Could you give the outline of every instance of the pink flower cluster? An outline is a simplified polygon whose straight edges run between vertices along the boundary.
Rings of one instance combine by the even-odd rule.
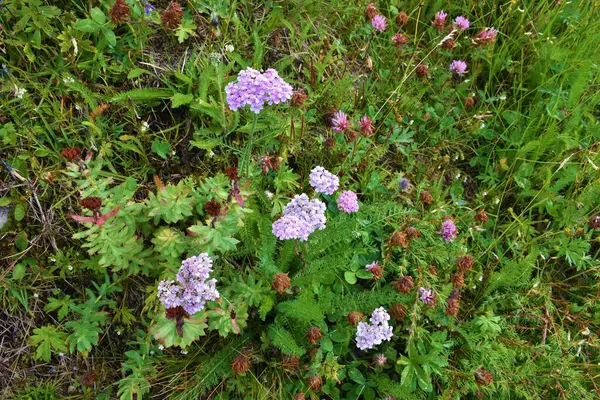
[[[450,219],[446,220],[442,223],[442,228],[440,232],[442,234],[443,238],[446,242],[451,242],[457,237],[458,233],[458,231],[453,220]]]
[[[370,319],[370,323],[360,322],[357,327],[356,337],[355,338],[358,348],[362,350],[371,349],[375,346],[380,344],[384,341],[389,341],[393,335],[393,328],[389,324],[390,316],[382,306],[373,311]]]
[[[343,212],[350,213],[357,212],[359,209],[359,205],[357,199],[357,195],[352,191],[346,190],[341,192],[341,193],[337,200],[338,209]]]
[[[423,287],[419,287],[419,292],[421,293],[420,300],[425,304],[426,304],[431,307],[431,306],[435,305],[435,296],[432,289],[427,289]]]
[[[454,25],[461,30],[465,30],[469,28],[470,26],[470,21],[466,18],[463,16],[459,16],[455,18]]]
[[[493,42],[496,38],[497,35],[499,31],[497,29],[493,28],[485,28],[480,32],[476,35],[475,40],[480,43],[485,44],[489,44]]]
[[[293,200],[284,208],[282,217],[272,224],[272,232],[279,240],[296,239],[303,241],[308,240],[309,235],[318,229],[321,230],[325,228],[326,220],[325,212],[326,208],[325,204],[321,201],[317,199],[310,200],[306,194],[295,195]]]
[[[377,14],[371,20],[371,24],[375,30],[376,29],[378,32],[382,32],[386,30],[387,26],[387,20],[383,15]]]
[[[259,113],[262,109],[265,103],[272,104],[278,104],[290,100],[293,94],[293,88],[280,77],[275,69],[271,69],[261,72],[250,67],[239,72],[237,81],[229,83],[225,89],[227,102],[230,108],[234,111],[249,104],[251,110],[255,113]]]
[[[461,75],[467,72],[467,63],[461,60],[454,60],[450,65],[450,71],[456,74]]]
[[[316,192],[331,195],[339,188],[339,178],[321,166],[316,166],[318,167],[314,167],[310,174],[309,179],[310,185],[314,188]]]
[[[212,260],[207,253],[203,253],[198,256],[194,256],[182,261],[181,266],[177,275],[177,282],[170,280],[164,280],[159,283],[157,289],[159,301],[167,308],[173,308],[182,306],[189,315],[194,314],[203,309],[204,309],[206,301],[213,301],[219,298],[220,295],[216,288],[216,279],[209,279],[212,268]]]
[[[348,130],[352,124],[352,122],[348,120],[348,117],[343,111],[339,110],[334,114],[334,116],[331,121],[332,126],[334,131],[339,132],[344,132]]]

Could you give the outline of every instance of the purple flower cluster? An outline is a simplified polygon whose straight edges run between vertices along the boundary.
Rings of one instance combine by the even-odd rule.
[[[482,43],[490,43],[494,41],[499,31],[497,29],[493,28],[486,28],[477,34],[476,39],[477,40]]]
[[[425,304],[429,306],[433,306],[435,303],[435,297],[432,289],[427,289],[423,287],[419,287],[419,291],[421,294],[420,300]]]
[[[277,71],[273,69],[269,69],[263,73],[248,66],[248,68],[239,72],[237,81],[229,83],[225,89],[227,96],[227,101],[230,108],[234,111],[249,104],[251,110],[255,113],[259,113],[262,109],[265,102],[269,104],[278,104],[290,100],[293,94],[293,88],[278,75]]]
[[[450,65],[450,71],[460,75],[464,74],[467,70],[467,63],[461,60],[454,60]]]
[[[341,192],[341,193],[337,200],[338,209],[343,212],[350,213],[357,212],[359,209],[359,205],[357,199],[357,195],[352,191],[346,190]]]
[[[455,19],[454,23],[456,27],[462,30],[465,30],[469,28],[470,27],[470,23],[468,19],[463,16],[459,16]]]
[[[382,306],[373,311],[370,320],[370,324],[365,322],[360,322],[357,327],[356,337],[355,338],[358,348],[362,350],[371,349],[375,346],[380,344],[384,341],[389,341],[393,335],[393,329],[389,324],[390,316]]]
[[[443,11],[438,11],[435,15],[435,17],[433,21],[433,25],[438,29],[442,29],[444,27],[446,20],[448,14]]]
[[[317,199],[310,200],[306,194],[295,195],[293,200],[284,207],[282,217],[273,223],[272,227],[272,231],[275,236],[281,240],[294,239],[299,239],[302,241],[307,241],[309,235],[318,229],[320,230],[325,228],[326,220],[325,214],[326,208],[325,204],[321,201]]]
[[[450,219],[446,220],[442,223],[442,228],[440,232],[443,236],[443,239],[447,242],[452,242],[457,236],[458,235],[458,231],[456,227],[454,222]]]
[[[408,179],[403,177],[403,178],[400,179],[399,183],[400,189],[404,191],[408,190],[410,183]]]
[[[171,308],[182,306],[188,314],[194,314],[203,309],[205,305],[206,301],[213,301],[219,298],[220,295],[216,288],[216,279],[209,279],[212,268],[212,260],[207,253],[203,253],[198,256],[194,256],[182,261],[181,266],[177,275],[177,282],[170,280],[168,281],[164,280],[159,283],[157,290],[160,302],[167,308]]]
[[[371,20],[371,24],[378,32],[382,32],[386,30],[387,26],[387,22],[386,18],[382,15],[378,15],[380,14],[374,16]]]
[[[310,185],[314,188],[316,192],[323,193],[331,195],[338,189],[339,185],[339,178],[322,167],[317,165],[311,172],[309,178]]]

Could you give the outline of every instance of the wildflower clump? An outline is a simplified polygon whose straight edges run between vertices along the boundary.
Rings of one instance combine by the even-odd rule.
[[[393,329],[389,324],[390,316],[382,306],[373,311],[370,319],[370,323],[360,322],[357,327],[356,337],[355,338],[358,348],[362,350],[371,349],[376,346],[381,344],[384,341],[389,341],[393,335]]]
[[[294,239],[300,239],[302,242],[308,240],[308,236],[316,230],[325,228],[326,219],[325,215],[326,207],[324,203],[317,199],[310,200],[306,194],[296,195],[292,201],[284,208],[282,217],[273,223],[272,227],[272,231],[275,236],[281,240]]]
[[[232,82],[227,85],[225,89],[227,102],[231,110],[235,111],[248,105],[253,112],[257,114],[261,111],[265,103],[270,105],[277,104],[290,100],[294,93],[291,85],[284,81],[274,69],[269,69],[265,72],[261,72],[250,67],[239,72],[237,82]]]
[[[182,261],[181,266],[177,275],[177,282],[170,280],[164,280],[159,283],[158,288],[158,296],[159,300],[167,309],[174,308],[181,306],[189,315],[194,314],[203,309],[207,301],[213,301],[219,298],[220,294],[216,288],[216,279],[209,279],[212,271],[212,260],[207,253],[202,253],[198,256],[194,256]]]
[[[447,218],[442,224],[442,228],[440,232],[441,235],[442,233],[443,239],[447,242],[451,242],[457,237],[458,233],[458,231],[454,222],[451,218]]]

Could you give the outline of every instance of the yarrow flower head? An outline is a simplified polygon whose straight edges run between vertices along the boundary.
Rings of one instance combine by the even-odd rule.
[[[453,220],[451,219],[446,219],[442,224],[442,228],[440,232],[442,234],[443,238],[446,242],[451,242],[457,237],[458,233],[458,231]]]
[[[450,71],[459,75],[466,73],[467,69],[467,63],[461,60],[453,60],[451,64],[450,65]]]
[[[463,16],[459,16],[455,19],[454,23],[459,29],[464,30],[468,29],[470,27],[470,23],[468,19]]]
[[[350,213],[356,212],[359,210],[359,206],[356,193],[346,190],[347,191],[342,191],[340,195],[337,200],[338,209],[343,212]]]
[[[484,44],[489,44],[491,43],[495,40],[497,35],[499,31],[497,29],[493,28],[485,28],[480,32],[476,35],[475,40],[476,42]]]
[[[339,178],[335,175],[320,166],[316,166],[311,172],[309,178],[310,185],[314,188],[316,192],[323,193],[331,195],[338,189],[339,185]]]
[[[448,14],[443,11],[438,11],[435,15],[435,17],[432,23],[437,29],[442,29],[444,26],[446,21],[447,15]]]
[[[177,282],[173,281],[161,281],[158,286],[157,291],[160,302],[168,309],[182,306],[186,313],[190,314],[194,314],[203,309],[204,309],[206,301],[213,301],[219,298],[220,294],[216,288],[216,279],[209,279],[212,268],[212,260],[207,253],[203,253],[198,256],[194,256],[182,261],[181,266],[177,275]]]
[[[331,123],[333,127],[333,130],[339,132],[347,131],[350,127],[352,125],[351,121],[348,121],[348,117],[347,116],[343,111],[340,110],[336,112],[331,120]]]
[[[245,70],[240,71],[237,81],[229,83],[225,89],[227,97],[227,102],[230,108],[234,111],[248,105],[253,112],[258,114],[263,108],[265,103],[271,104],[278,104],[290,100],[293,94],[293,88],[280,77],[276,70],[272,69],[262,72],[249,67]]]
[[[272,228],[273,233],[279,240],[298,239],[302,241],[306,241],[309,235],[318,229],[321,230],[325,228],[326,220],[325,214],[326,208],[325,204],[321,201],[317,199],[310,200],[306,194],[296,195],[293,200],[284,207],[282,217],[273,223]]]
[[[435,301],[436,299],[432,289],[427,289],[423,287],[419,288],[420,295],[421,293],[420,300],[425,304],[426,304],[431,307],[431,306],[435,305]]]
[[[379,345],[384,341],[389,341],[393,335],[393,328],[389,324],[390,316],[384,308],[380,307],[373,311],[370,319],[370,323],[362,322],[358,323],[356,335],[355,339],[357,343],[357,347],[362,350],[371,349],[375,346]]]
[[[378,32],[382,32],[386,30],[387,26],[387,22],[386,18],[382,15],[379,14],[374,16],[371,20],[371,24]]]

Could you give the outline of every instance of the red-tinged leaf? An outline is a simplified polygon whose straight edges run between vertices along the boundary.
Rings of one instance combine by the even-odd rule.
[[[234,319],[232,319],[231,322],[233,329],[236,333],[237,334],[239,334],[241,330],[240,329],[238,325],[236,320]]]
[[[96,221],[97,220],[93,217],[88,217],[75,215],[71,215],[70,218],[80,223],[95,223]]]
[[[166,188],[164,184],[160,178],[159,179],[158,175],[154,175],[154,177],[153,178],[156,185],[160,191],[162,191],[166,190]]]
[[[244,207],[244,202],[239,192],[237,190],[235,193],[235,197],[238,204],[242,207]]]
[[[107,220],[116,215],[120,208],[120,205],[116,205],[118,206],[114,209],[105,214],[98,218],[95,222],[97,226],[102,226]]]
[[[191,237],[197,237],[198,235],[199,234],[195,233],[188,228],[186,228],[186,233]]]

